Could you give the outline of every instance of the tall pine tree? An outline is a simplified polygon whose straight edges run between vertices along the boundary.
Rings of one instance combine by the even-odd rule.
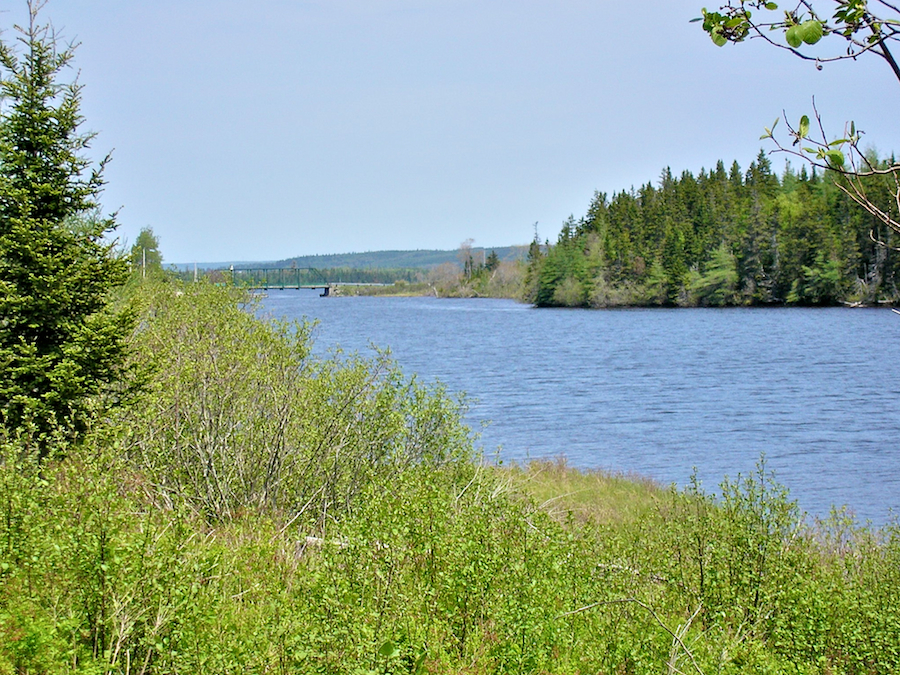
[[[126,262],[115,255],[105,235],[116,227],[113,219],[87,218],[99,208],[97,202],[103,183],[103,162],[96,166],[84,155],[93,136],[81,132],[80,85],[75,81],[63,84],[58,80],[73,58],[72,47],[61,48],[51,28],[38,23],[38,4],[29,2],[29,24],[18,28],[17,45],[0,44],[2,107],[0,111],[0,412],[0,422],[8,429],[29,429],[42,454],[47,454],[51,437],[60,435],[72,441],[109,405],[125,361],[125,336],[131,325],[129,315],[110,310],[109,292],[127,276]]]

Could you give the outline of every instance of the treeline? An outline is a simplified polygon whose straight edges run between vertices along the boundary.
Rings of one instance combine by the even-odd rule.
[[[510,298],[518,299],[522,297],[525,266],[521,259],[505,260],[493,249],[488,255],[485,251],[473,252],[468,240],[461,245],[458,255],[458,263],[445,263],[429,271],[427,282],[428,293],[438,297],[455,297],[470,298],[477,297]]]
[[[155,280],[165,275],[183,282],[203,281],[242,288],[290,288],[328,284],[339,289],[340,295],[432,295],[438,297],[489,297],[522,299],[526,267],[524,261],[500,260],[495,251],[491,252],[483,261],[474,261],[471,256],[461,263],[447,262],[431,269],[419,268],[268,268],[184,270],[163,270],[161,264],[148,265],[144,269],[139,262],[131,265],[137,276],[152,276]]]
[[[319,269],[333,268],[426,269],[432,269],[442,264],[456,262],[459,256],[459,250],[388,250],[359,253],[335,254],[293,257],[267,265],[273,267],[311,267]],[[528,246],[506,246],[491,248],[478,247],[477,255],[493,250],[501,261],[523,260]],[[241,267],[265,266],[268,264],[248,264]]]
[[[256,287],[265,286],[272,287],[305,285],[350,283],[359,284],[393,284],[399,281],[410,283],[422,281],[426,275],[425,270],[410,268],[353,268],[349,267],[329,268],[274,268],[252,268],[229,270],[198,270],[197,276],[216,282],[227,282],[239,287]],[[183,281],[190,281],[194,279],[194,271],[177,271],[175,275]]]
[[[787,165],[780,177],[773,170],[769,158],[762,151],[744,172],[735,160],[728,170],[720,160],[712,171],[701,170],[698,177],[686,170],[678,178],[665,168],[656,186],[651,183],[612,195],[597,192],[584,217],[566,221],[555,245],[540,246],[536,240],[531,247],[525,300],[541,306],[577,306],[604,307],[638,305],[707,306],[786,304],[820,305],[894,303],[900,299],[897,282],[900,271],[897,236],[836,187],[833,175],[803,168],[798,172]],[[868,197],[887,212],[897,212],[888,177],[876,176],[867,182]]]

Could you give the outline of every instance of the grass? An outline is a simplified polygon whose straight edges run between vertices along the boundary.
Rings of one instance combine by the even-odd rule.
[[[560,522],[572,517],[578,523],[616,524],[636,521],[654,509],[658,500],[668,490],[652,480],[636,476],[619,475],[599,470],[583,470],[570,467],[564,457],[553,460],[536,460],[524,465],[513,464],[497,469],[507,479],[514,488],[533,498],[540,508]]]
[[[796,535],[794,514],[778,489],[758,477],[732,485],[721,503],[699,493],[664,488],[650,481],[571,468],[562,459],[499,467],[466,462],[438,467],[415,465],[397,471],[386,484],[368,483],[349,509],[326,527],[288,512],[243,510],[213,522],[193,509],[156,502],[152,487],[112,455],[105,460],[69,458],[42,471],[16,469],[8,454],[0,475],[0,673],[281,673],[637,673],[891,673],[900,665],[900,545],[893,530],[869,538],[845,521],[826,539]]]
[[[390,297],[414,297],[434,295],[433,285],[425,282],[411,282],[401,281],[387,286],[373,285],[345,285],[337,284],[332,293],[339,296],[367,296]]]

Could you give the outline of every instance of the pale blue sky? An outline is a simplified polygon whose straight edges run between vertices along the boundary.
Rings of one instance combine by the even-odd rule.
[[[468,238],[485,247],[529,242],[536,220],[541,238],[555,238],[565,217],[583,215],[595,190],[611,193],[657,179],[662,167],[697,172],[721,159],[747,166],[765,144],[758,136],[784,108],[792,119],[811,111],[812,95],[835,136],[851,117],[882,153],[900,148],[896,119],[900,90],[885,64],[874,58],[827,66],[822,70],[758,43],[717,48],[691,19],[699,15],[703,0],[634,0],[630,2],[515,0],[359,0],[239,2],[235,0],[51,0],[43,12],[67,38],[81,41],[76,60],[84,88],[85,128],[100,133],[93,145],[98,156],[114,148],[103,205],[110,210],[121,207],[119,237],[132,241],[142,226],[155,229],[167,262],[277,259],[298,255],[393,249],[454,248]],[[24,1],[0,0],[7,41],[12,23],[24,21]]]

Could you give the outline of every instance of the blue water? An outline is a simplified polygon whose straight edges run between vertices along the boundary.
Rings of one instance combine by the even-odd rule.
[[[440,380],[452,390],[466,392],[472,400],[468,421],[480,434],[485,453],[509,460],[565,456],[571,465],[644,475],[665,483],[686,484],[695,466],[704,487],[713,492],[723,477],[752,472],[761,454],[803,509],[815,516],[826,516],[832,505],[847,505],[860,519],[883,525],[900,506],[900,316],[884,309],[721,309],[539,310],[506,300],[472,299],[320,297],[305,291],[270,291],[263,301],[266,313],[278,317],[319,319],[315,347],[320,354],[336,346],[364,353],[373,345],[389,350],[405,371],[427,381]]]

